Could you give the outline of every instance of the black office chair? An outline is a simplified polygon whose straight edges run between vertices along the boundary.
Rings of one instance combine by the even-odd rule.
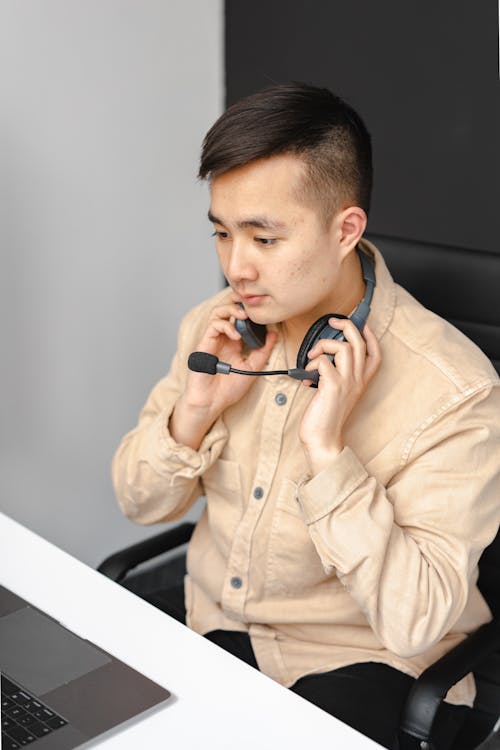
[[[440,705],[450,687],[471,671],[475,676],[477,691],[474,707],[454,744],[454,750],[500,749],[500,733],[492,732],[500,712],[500,530],[495,540],[484,552],[479,563],[480,574],[478,584],[493,613],[493,620],[480,628],[423,673],[413,686],[404,709],[400,730],[400,750],[440,750],[432,742],[432,725]],[[377,237],[372,240],[379,246],[395,279],[428,307],[452,322],[480,346],[500,373],[500,307],[497,302],[500,274],[500,255],[469,251]],[[185,555],[183,551],[148,569],[127,575],[137,567],[187,543],[194,529],[194,523],[184,523],[114,554],[104,560],[97,570],[137,593],[144,595],[158,589],[167,588],[182,580],[185,570]]]
[[[487,355],[500,374],[500,307],[497,302],[500,285],[500,254],[489,253],[400,240],[384,237],[372,237],[373,241],[379,246],[395,280],[407,289],[427,307],[447,319],[474,341]],[[496,539],[483,554],[479,563],[480,573],[478,584],[493,613],[494,619],[464,641],[421,675],[410,694],[402,720],[400,742],[402,750],[433,748],[428,739],[430,728],[440,702],[450,686],[472,671],[476,679],[477,691],[474,707],[456,743],[456,750],[470,750],[476,748],[500,715],[500,531]],[[496,740],[492,737],[488,747],[500,748],[500,734]]]

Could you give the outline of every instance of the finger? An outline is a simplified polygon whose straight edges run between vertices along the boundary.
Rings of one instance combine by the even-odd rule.
[[[308,353],[308,358],[313,358],[321,355],[322,354],[328,354],[335,355],[348,345],[346,342],[338,340],[326,339],[320,339]]]
[[[304,379],[298,382],[307,387],[310,387],[315,381],[307,379]]]
[[[366,356],[366,343],[362,335],[354,323],[349,319],[343,319],[331,318],[328,323],[333,327],[341,330],[347,342],[352,346],[353,364],[353,373],[358,382],[362,382]]]
[[[244,319],[249,318],[245,310],[235,303],[229,303],[231,304],[222,305],[215,308],[212,313],[212,319],[230,319],[231,317],[235,318]]]
[[[314,362],[314,369],[318,370],[319,374],[318,389],[324,390],[325,389],[330,388],[338,383],[341,376],[337,369],[326,355],[320,355]]]
[[[320,339],[308,354],[309,357],[318,357],[322,355],[334,355],[334,366],[343,377],[349,378],[353,377],[353,348],[349,343],[337,340],[325,339]]]
[[[337,369],[332,362],[329,356],[325,354],[321,354],[310,361],[305,368],[308,371],[315,370],[321,373],[320,365],[322,368],[323,374],[327,375],[328,379],[332,379],[337,380],[341,378],[341,374],[337,372]]]
[[[236,341],[241,339],[240,333],[236,330],[234,326],[229,320],[219,319],[213,319],[210,324],[206,332],[206,339],[211,340],[216,339],[223,335],[227,336],[230,339]]]

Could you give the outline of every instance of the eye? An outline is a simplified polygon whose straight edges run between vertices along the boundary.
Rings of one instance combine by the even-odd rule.
[[[212,234],[211,236],[223,240],[228,239],[230,233],[222,231],[218,230],[215,230]]]
[[[265,246],[270,246],[276,243],[278,239],[272,238],[255,237],[254,239],[257,243],[262,245]]]

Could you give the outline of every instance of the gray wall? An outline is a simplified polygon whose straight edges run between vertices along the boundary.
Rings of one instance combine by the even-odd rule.
[[[92,566],[117,547],[159,530],[135,526],[120,514],[113,497],[109,471],[111,456],[121,436],[133,425],[151,387],[168,369],[181,316],[189,307],[219,289],[221,283],[206,216],[209,198],[205,187],[196,183],[197,160],[202,136],[223,108],[222,0],[0,0],[0,306],[1,346],[0,509]]]

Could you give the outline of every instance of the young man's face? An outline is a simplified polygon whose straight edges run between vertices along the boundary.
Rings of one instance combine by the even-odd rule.
[[[341,213],[337,214],[327,228],[317,208],[300,201],[296,188],[303,177],[305,167],[299,157],[287,154],[256,161],[215,178],[211,187],[211,205],[209,215],[216,231],[216,247],[222,270],[231,287],[239,294],[249,316],[255,322],[264,324],[291,321],[308,324],[322,315],[333,311],[340,312],[339,303],[345,294],[341,288],[341,265],[343,257]]]

